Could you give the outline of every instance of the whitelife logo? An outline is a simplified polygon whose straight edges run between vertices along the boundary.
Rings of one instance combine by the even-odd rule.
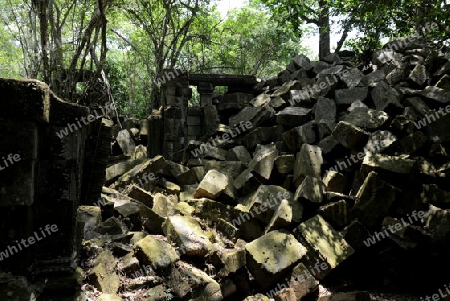
[[[16,241],[17,245],[9,246],[8,246],[6,250],[0,252],[0,261],[3,261],[3,259],[13,255],[35,243],[52,234],[58,231],[58,228],[56,224],[51,225],[51,226],[47,224],[44,228],[44,231],[41,226],[41,228],[39,228],[41,236],[39,234],[36,230],[34,233],[34,235],[26,239],[21,239],[20,242]]]
[[[69,129],[71,134],[72,133],[76,131],[77,131],[83,127],[83,125],[86,125],[95,121],[96,120],[105,116],[111,112],[115,109],[115,104],[113,104],[107,103],[105,107],[106,108],[101,108],[103,115],[99,115],[97,111],[94,110],[95,116],[91,114],[86,117],[81,117],[79,121],[77,117],[76,119],[76,123],[68,123],[67,126],[58,132],[56,132],[56,135],[61,139],[69,135]],[[81,121],[83,124],[82,126]]]
[[[211,143],[204,143],[199,147],[192,151],[191,152],[192,155],[197,158],[200,154],[201,155],[209,149],[216,147],[219,142],[224,140],[225,141],[230,142],[232,138],[236,137],[242,133],[246,132],[247,131],[253,127],[253,124],[249,121],[245,122],[245,124],[242,120],[237,126],[235,123],[235,133],[233,130],[229,130],[228,133],[223,134],[220,138],[218,135],[213,139]]]
[[[21,160],[20,155],[18,154],[9,154],[5,160],[5,157],[2,157],[3,163],[3,165],[1,161],[0,164],[0,171],[4,170],[8,167]]]
[[[384,238],[389,237],[389,233],[386,228],[380,232],[376,232],[375,230],[375,234],[362,242],[368,247],[375,244],[381,240],[382,239],[386,239]],[[411,217],[408,213],[407,216],[410,223],[406,222],[405,222],[403,218],[399,218],[403,222],[401,223],[397,223],[393,225],[389,225],[388,228],[392,235],[393,234],[405,227],[413,223]],[[423,211],[413,211],[411,215],[413,216],[414,221],[418,221],[418,220],[423,218],[427,214]]]
[[[449,114],[450,112],[450,105],[448,105],[445,107],[445,111],[444,113],[444,108],[440,108],[435,112],[433,114],[429,114],[425,115],[425,117],[420,120],[419,119],[416,124],[416,122],[413,122],[416,128],[419,130],[423,127],[425,127],[429,124],[436,121],[442,117],[446,116],[448,112]],[[439,113],[442,115],[441,117],[439,114]]]

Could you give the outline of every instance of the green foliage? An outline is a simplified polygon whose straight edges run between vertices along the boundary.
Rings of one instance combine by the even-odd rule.
[[[405,37],[421,30],[426,23],[435,22],[439,26],[438,30],[429,34],[430,38],[443,42],[450,39],[450,11],[448,1],[436,0],[387,0],[362,1],[358,0],[280,0],[253,0],[241,9],[232,11],[223,19],[216,7],[210,5],[210,0],[129,0],[117,0],[107,11],[107,54],[105,69],[120,114],[130,117],[145,118],[159,94],[157,79],[162,77],[165,68],[179,68],[195,73],[251,74],[260,77],[273,75],[284,69],[292,57],[302,52],[312,58],[309,50],[302,46],[301,37],[306,33],[302,24],[311,23],[320,27],[323,33],[329,31],[327,17],[333,17],[342,29],[359,31],[361,38],[347,40],[345,45],[352,48],[359,54],[366,50],[380,48],[382,40]],[[34,7],[38,1],[0,0],[0,77],[27,77],[44,78],[43,59],[40,32],[39,13]],[[52,87],[64,89],[64,81],[58,81],[59,72],[69,67],[97,5],[96,0],[51,0],[54,9],[48,11],[48,56],[50,64]],[[75,68],[95,70],[95,62],[87,46],[83,49],[80,59],[75,61]],[[100,49],[101,31],[98,27],[88,39],[96,53]],[[199,104],[199,93],[194,89],[189,105]]]
[[[232,9],[225,20],[221,20],[217,11],[213,9],[209,15],[197,19],[193,26],[193,31],[197,33],[188,43],[182,54],[183,62],[187,62],[188,68],[194,72],[205,73],[249,74],[259,76],[269,76],[282,70],[292,57],[301,52],[307,52],[296,35],[288,26],[275,24],[260,4],[252,4],[239,10]]]

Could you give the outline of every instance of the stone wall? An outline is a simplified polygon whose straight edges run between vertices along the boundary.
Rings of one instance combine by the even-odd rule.
[[[80,201],[83,183],[82,178],[85,159],[85,148],[90,129],[95,123],[101,123],[101,119],[85,126],[79,121],[89,116],[88,108],[66,102],[56,97],[45,83],[34,80],[17,80],[0,78],[1,103],[0,118],[0,126],[2,130],[0,148],[1,167],[0,172],[0,251],[0,269],[24,275],[29,273],[36,274],[51,272],[74,272],[81,238],[78,234],[80,227],[76,220],[76,214]]]

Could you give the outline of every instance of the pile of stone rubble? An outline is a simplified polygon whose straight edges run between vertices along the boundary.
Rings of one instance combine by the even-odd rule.
[[[450,266],[447,253],[450,249],[450,194],[449,190],[450,154],[450,114],[450,54],[427,43],[400,46],[395,41],[374,54],[373,66],[364,71],[355,68],[350,59],[333,54],[321,61],[313,62],[303,55],[296,56],[285,70],[259,84],[254,95],[238,93],[228,97],[227,112],[235,105],[236,110],[209,140],[192,142],[185,151],[184,162],[172,162],[159,155],[147,160],[144,147],[138,146],[134,154],[131,138],[140,132],[122,133],[119,144],[132,158],[109,167],[102,197],[96,205],[79,207],[79,220],[85,222],[82,267],[86,274],[83,292],[93,300],[182,300],[374,300],[368,292],[381,289],[408,292],[416,296],[435,293],[450,281],[443,276]],[[420,300],[410,296],[404,300]]]

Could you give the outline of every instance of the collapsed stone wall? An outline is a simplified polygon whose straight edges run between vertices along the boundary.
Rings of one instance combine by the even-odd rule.
[[[98,281],[101,270],[91,271],[87,281],[106,294],[120,294],[118,273],[128,275],[120,291],[134,292],[137,280],[148,296],[161,296],[170,292],[181,300],[268,300],[267,295],[279,300],[371,300],[370,294],[359,290],[387,289],[412,293],[408,300],[419,300],[417,295],[434,294],[450,281],[435,270],[450,268],[447,254],[450,249],[449,133],[450,91],[450,54],[427,43],[398,44],[395,51],[387,47],[374,53],[372,68],[363,71],[356,68],[350,59],[333,54],[318,62],[311,61],[304,55],[295,56],[285,71],[256,85],[254,94],[231,93],[223,97],[229,100],[215,106],[218,124],[210,136],[198,141],[190,141],[181,160],[153,155],[147,160],[143,154],[111,166],[108,185],[103,188],[102,202],[99,206],[80,208],[80,219],[86,221],[84,249],[88,259],[97,258],[95,265],[108,266],[104,258],[114,259],[111,249],[119,262],[108,281]],[[149,127],[148,140],[154,150],[162,149],[152,137],[156,130]],[[139,276],[144,265],[144,274],[152,277],[151,284]],[[116,242],[107,241],[105,234],[116,234]],[[175,106],[162,110],[178,111]]]

